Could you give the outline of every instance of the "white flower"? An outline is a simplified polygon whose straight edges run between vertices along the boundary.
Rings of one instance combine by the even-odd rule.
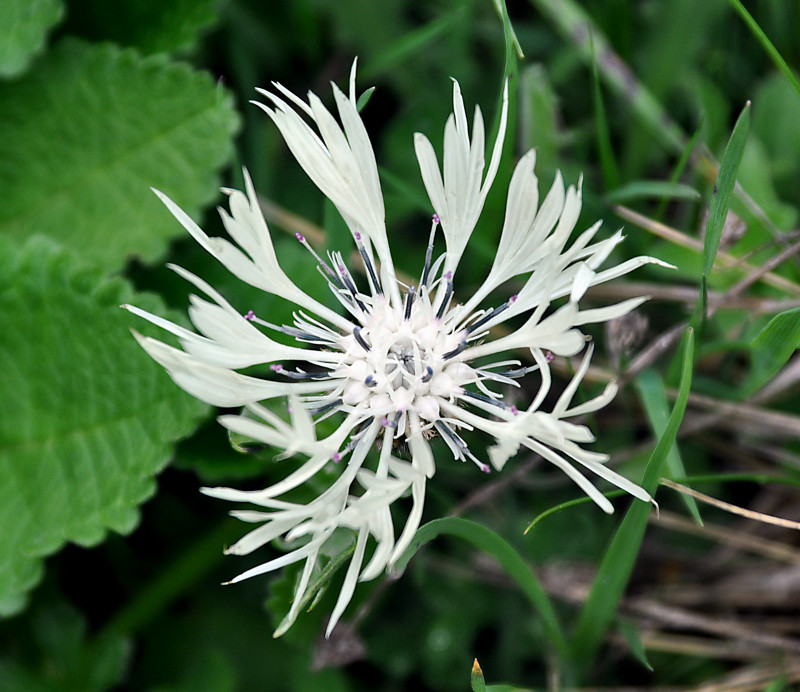
[[[455,274],[498,168],[505,130],[508,101],[504,93],[501,126],[486,168],[483,116],[476,107],[471,133],[458,83],[453,86],[453,112],[445,126],[443,175],[430,141],[418,133],[414,142],[423,180],[435,213],[419,281],[409,286],[397,280],[385,228],[383,200],[373,150],[356,107],[354,64],[348,97],[333,85],[338,121],[312,93],[307,104],[278,84],[263,93],[269,104],[257,103],[276,124],[302,168],[339,211],[350,228],[366,278],[354,277],[338,252],[323,259],[299,236],[342,309],[339,313],[311,298],[281,270],[252,183],[245,170],[246,192],[225,189],[231,211],[219,210],[231,240],[208,237],[175,203],[158,191],[160,198],[197,241],[241,280],[297,305],[293,325],[274,325],[248,312],[244,316],[203,280],[180,267],[172,267],[205,297],[192,296],[189,314],[197,333],[131,306],[124,307],[176,335],[182,349],[136,335],[143,348],[188,392],[213,405],[244,408],[241,415],[223,415],[219,421],[232,432],[308,459],[279,483],[256,493],[206,487],[206,495],[260,506],[263,511],[238,511],[234,516],[260,525],[227,550],[244,555],[281,536],[294,549],[240,575],[233,582],[304,560],[292,610],[276,634],[286,630],[297,615],[312,576],[318,572],[334,531],[349,530],[358,537],[328,629],[330,633],[350,600],[357,581],[372,579],[391,566],[409,545],[421,519],[426,481],[435,474],[435,461],[428,439],[438,434],[458,461],[470,460],[487,473],[490,468],[462,437],[463,430],[479,429],[495,439],[487,458],[498,471],[522,444],[562,469],[607,513],[613,507],[572,462],[647,502],[648,493],[604,466],[608,456],[580,448],[594,439],[588,429],[565,420],[603,407],[616,393],[613,384],[598,398],[570,409],[570,401],[588,366],[591,348],[576,376],[549,412],[539,410],[551,386],[550,355],[575,356],[588,340],[579,327],[623,316],[645,299],[636,299],[599,309],[580,310],[577,303],[589,286],[613,279],[655,259],[643,256],[606,270],[599,269],[623,235],[593,242],[599,222],[567,245],[581,210],[581,186],[565,188],[560,174],[539,206],[534,150],[521,158],[510,182],[505,221],[494,262],[483,285],[463,305],[454,301]],[[334,463],[341,471],[329,488],[306,505],[280,498]],[[504,401],[503,393],[528,374],[539,380],[539,392],[524,413]],[[480,307],[496,288],[520,275],[522,289],[495,308]],[[400,535],[396,534],[389,505],[410,492],[413,505]],[[340,417],[335,433],[317,440],[315,423],[334,414]],[[288,422],[260,402],[288,397],[290,416]],[[521,326],[496,339],[488,338],[489,330],[520,315]],[[525,367],[504,352],[529,349],[535,364]],[[246,367],[269,364],[272,375],[264,378],[236,372]],[[434,241],[441,226],[446,251],[434,260]],[[274,331],[296,339],[292,347],[269,338]],[[553,310],[553,300],[567,299]],[[380,448],[373,462],[369,451]]]

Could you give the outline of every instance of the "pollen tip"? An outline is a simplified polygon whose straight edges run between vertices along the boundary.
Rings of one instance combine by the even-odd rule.
[[[509,303],[513,303],[518,299],[518,295],[516,293],[509,298]]]
[[[354,235],[356,241],[361,241],[362,236],[361,236],[360,232],[355,232]]]
[[[545,358],[548,363],[553,361],[555,357],[553,353],[552,352],[548,350],[545,354]]]
[[[269,367],[271,371],[275,372],[279,372],[283,370],[283,366],[279,364],[271,364]]]
[[[515,405],[512,405],[510,408],[511,413],[515,416],[519,415],[519,411]]]
[[[302,243],[303,242],[305,242],[305,238],[304,237],[301,233],[297,232],[295,234],[296,239]]]
[[[335,463],[339,463],[341,460],[341,455],[339,452],[335,452],[332,457],[332,461]]]
[[[440,218],[437,213],[434,213],[432,219],[433,222],[437,224],[440,224]]]
[[[452,280],[453,275],[452,271],[448,271],[444,274],[444,278],[449,281]]]
[[[390,420],[388,419],[389,418],[385,416],[381,418],[381,423],[383,427],[388,427],[390,424]]]
[[[489,466],[485,464],[481,464],[479,468],[483,472],[487,474],[491,474],[491,470]]]
[[[244,319],[250,321],[254,320],[256,316],[253,310],[249,310],[246,314],[243,315]]]

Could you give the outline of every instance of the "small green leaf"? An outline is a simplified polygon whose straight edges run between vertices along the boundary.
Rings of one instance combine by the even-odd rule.
[[[486,686],[483,672],[476,657],[471,672],[471,686],[472,692],[486,692]]]
[[[618,625],[621,633],[627,642],[634,657],[648,670],[652,672],[654,670],[647,658],[646,651],[642,642],[639,628],[633,623],[623,619],[619,621]]]
[[[102,541],[108,529],[127,534],[138,524],[137,506],[155,492],[154,475],[170,460],[173,442],[189,434],[207,408],[178,389],[135,343],[128,330],[143,324],[118,306],[135,298],[126,282],[102,280],[100,272],[86,270],[69,254],[42,238],[33,238],[20,248],[6,239],[0,242],[0,323],[0,396],[5,403],[0,422],[0,581],[0,614],[18,611],[24,604],[24,593],[40,579],[43,558],[61,548],[67,540],[89,547]],[[164,307],[148,295],[135,296],[137,304],[163,315]]]
[[[62,18],[65,9],[61,0],[3,0],[0,4],[0,77],[14,77],[25,71],[34,56],[43,48],[48,30]]]
[[[633,200],[644,199],[657,199],[661,200],[680,199],[694,201],[701,199],[700,193],[690,186],[679,183],[664,181],[646,181],[642,180],[632,182],[615,189],[606,196],[606,202],[613,204],[625,204]]]
[[[36,233],[46,233],[113,272],[121,269],[131,254],[151,261],[165,252],[169,239],[184,232],[151,191],[150,186],[162,189],[193,215],[218,194],[217,169],[229,159],[232,151],[231,138],[238,122],[229,96],[206,75],[181,64],[169,63],[163,55],[144,59],[132,50],[122,51],[111,45],[91,46],[71,41],[50,52],[21,82],[0,85],[0,184],[4,191],[4,203],[0,207],[0,233],[20,240]]]
[[[752,366],[752,371],[745,388],[746,396],[754,393],[770,380],[786,363],[800,344],[800,308],[794,308],[776,315],[758,335],[753,339],[751,356]]]
[[[748,101],[738,118],[722,158],[717,179],[714,186],[705,233],[703,257],[703,274],[695,324],[701,324],[705,319],[707,295],[707,284],[718,250],[732,194],[735,186],[738,167],[743,155],[750,124],[750,102]]]

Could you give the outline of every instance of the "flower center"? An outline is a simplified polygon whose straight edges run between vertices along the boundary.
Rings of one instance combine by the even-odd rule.
[[[345,353],[347,380],[341,397],[345,405],[367,408],[372,415],[388,418],[390,422],[396,422],[406,413],[413,410],[422,418],[432,422],[438,419],[442,400],[452,401],[462,390],[463,385],[474,379],[474,370],[464,363],[451,361],[462,341],[434,311],[427,294],[410,298],[402,310],[392,307],[381,297],[375,299],[363,321],[363,327],[342,338],[342,349]]]

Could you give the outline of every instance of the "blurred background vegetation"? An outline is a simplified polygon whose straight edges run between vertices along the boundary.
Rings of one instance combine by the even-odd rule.
[[[0,393],[0,687],[4,692],[132,690],[157,692],[466,690],[476,655],[494,689],[788,690],[800,680],[800,520],[800,365],[793,355],[800,338],[800,272],[797,258],[800,163],[800,91],[791,69],[800,63],[800,6],[791,0],[747,1],[751,23],[736,0],[513,0],[506,8],[524,58],[515,57],[501,7],[490,0],[159,0],[4,0],[0,9]],[[653,296],[634,319],[594,335],[598,346],[585,397],[614,377],[624,386],[613,404],[589,421],[616,468],[638,482],[665,426],[681,375],[680,337],[702,293],[704,264],[717,260],[707,278],[709,319],[695,322],[694,378],[678,446],[662,473],[680,484],[660,488],[645,538],[622,545],[623,565],[615,572],[601,562],[630,502],[619,497],[613,517],[584,502],[547,515],[524,535],[531,520],[579,494],[562,474],[522,454],[491,479],[442,455],[426,501],[426,517],[467,516],[503,537],[539,578],[569,636],[593,646],[577,647],[566,667],[538,616],[501,564],[465,542],[443,536],[421,550],[401,577],[364,584],[331,640],[320,639],[336,586],[280,640],[270,634],[288,608],[295,572],[219,586],[260,559],[222,557],[222,548],[244,532],[223,504],[198,494],[201,484],[266,487],[283,473],[270,454],[248,456],[233,452],[212,411],[187,397],[135,345],[128,329],[143,326],[116,306],[127,301],[161,313],[186,310],[188,286],[163,266],[173,261],[204,277],[240,308],[287,322],[291,308],[232,279],[194,244],[150,192],[151,185],[168,193],[214,234],[223,232],[213,209],[220,185],[241,185],[241,165],[248,166],[264,202],[286,273],[309,276],[307,291],[324,297],[325,287],[291,236],[301,226],[324,247],[347,250],[349,237],[287,150],[274,126],[248,100],[274,79],[301,95],[310,89],[327,99],[331,80],[344,87],[353,57],[359,56],[359,90],[378,87],[363,113],[381,170],[390,236],[401,269],[419,272],[431,215],[413,153],[412,134],[421,130],[437,144],[451,106],[451,76],[493,123],[504,74],[511,74],[514,94],[506,156],[458,279],[464,294],[486,274],[502,224],[505,187],[517,157],[536,146],[540,184],[545,191],[559,168],[569,184],[583,176],[582,230],[601,217],[606,235],[625,225],[627,238],[615,260],[646,253],[674,263],[676,271],[648,267],[586,296],[599,304],[643,294]],[[599,568],[627,589],[604,626],[584,604]],[[722,167],[739,179],[729,204],[715,195],[717,170],[737,118],[750,101]],[[688,499],[688,486],[730,506]],[[565,379],[575,364],[555,362]]]

